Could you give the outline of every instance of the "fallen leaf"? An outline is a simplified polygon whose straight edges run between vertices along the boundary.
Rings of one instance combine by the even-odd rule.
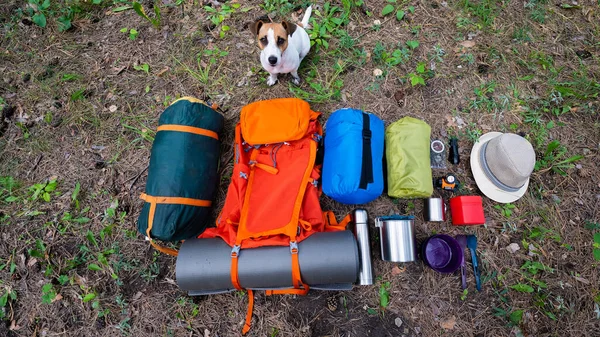
[[[127,64],[126,66],[124,66],[117,68],[112,68],[113,72],[113,75],[117,75],[124,71],[128,66]]]
[[[59,301],[63,299],[63,297],[60,293],[56,295],[54,299],[53,298],[51,302],[53,303],[57,301]]]
[[[157,74],[158,77],[162,76],[163,74],[170,70],[170,68],[168,67],[166,67],[159,72]]]
[[[175,280],[174,280],[170,278],[165,278],[165,283],[172,284],[170,285],[178,286]]]
[[[509,252],[514,254],[516,251],[520,250],[520,246],[516,243],[511,243],[511,244],[506,247],[506,248]]]
[[[590,280],[589,282],[587,279],[580,277],[574,276],[574,277],[576,280],[588,285],[590,284]]]
[[[453,316],[452,317],[440,323],[440,326],[444,329],[449,330],[453,330],[455,326],[456,322],[456,318],[457,317]]]
[[[17,325],[15,320],[12,320],[9,328],[10,331],[15,331],[20,329],[21,327],[18,325]]]
[[[394,276],[398,275],[402,273],[407,269],[405,268],[401,269],[397,266],[394,266],[391,271],[392,275]]]
[[[204,337],[210,337],[210,331],[207,329],[205,329],[204,332]]]
[[[446,118],[447,124],[446,122],[447,127],[457,127],[457,123],[456,125],[454,118],[450,115],[448,115],[444,118]]]
[[[86,282],[85,278],[80,276],[77,274],[76,273],[73,277],[74,281],[81,287],[84,289],[87,288],[86,283]]]
[[[394,322],[396,323],[394,324],[398,327],[402,327],[401,326],[403,323],[402,319],[398,317],[397,317]]]
[[[27,267],[31,267],[37,263],[38,262],[36,258],[31,258],[27,263]]]
[[[382,76],[383,75],[383,71],[380,69],[377,68],[373,70],[373,75],[376,77]]]
[[[141,297],[143,294],[142,292],[138,292],[133,296],[133,300],[136,301],[141,298]]]
[[[476,45],[475,41],[471,40],[466,40],[458,44],[466,48],[471,48],[475,46]]]
[[[112,113],[113,113],[117,110],[117,106],[116,105],[112,105],[109,107],[109,111]]]

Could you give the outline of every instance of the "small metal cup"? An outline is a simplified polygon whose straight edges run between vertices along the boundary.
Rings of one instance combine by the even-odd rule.
[[[424,217],[426,221],[431,222],[442,222],[446,220],[445,214],[446,212],[446,208],[444,202],[442,198],[429,198],[425,199],[424,208]]]
[[[375,225],[380,229],[381,252],[382,260],[392,262],[411,262],[415,261],[417,256],[415,239],[414,220],[412,217],[390,216],[392,217],[379,217],[375,219]]]

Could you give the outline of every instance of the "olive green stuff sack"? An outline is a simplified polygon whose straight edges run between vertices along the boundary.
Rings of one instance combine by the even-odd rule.
[[[430,137],[431,129],[429,125],[422,121],[411,117],[405,117],[388,126],[385,132],[385,140],[387,164],[388,188],[388,196],[396,198],[425,198],[430,196],[433,192],[432,172],[430,165]]]

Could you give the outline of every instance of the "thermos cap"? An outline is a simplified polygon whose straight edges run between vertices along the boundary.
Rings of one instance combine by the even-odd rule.
[[[358,209],[354,210],[354,220],[355,224],[361,223],[367,223],[368,219],[368,215],[366,210],[362,209]]]

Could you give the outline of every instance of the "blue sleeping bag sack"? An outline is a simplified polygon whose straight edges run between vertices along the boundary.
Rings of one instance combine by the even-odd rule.
[[[370,202],[382,194],[384,185],[383,178],[384,130],[384,123],[377,116],[355,109],[346,108],[335,111],[328,119],[325,126],[324,151],[322,183],[323,192],[328,196],[337,201],[344,204],[361,204]]]

